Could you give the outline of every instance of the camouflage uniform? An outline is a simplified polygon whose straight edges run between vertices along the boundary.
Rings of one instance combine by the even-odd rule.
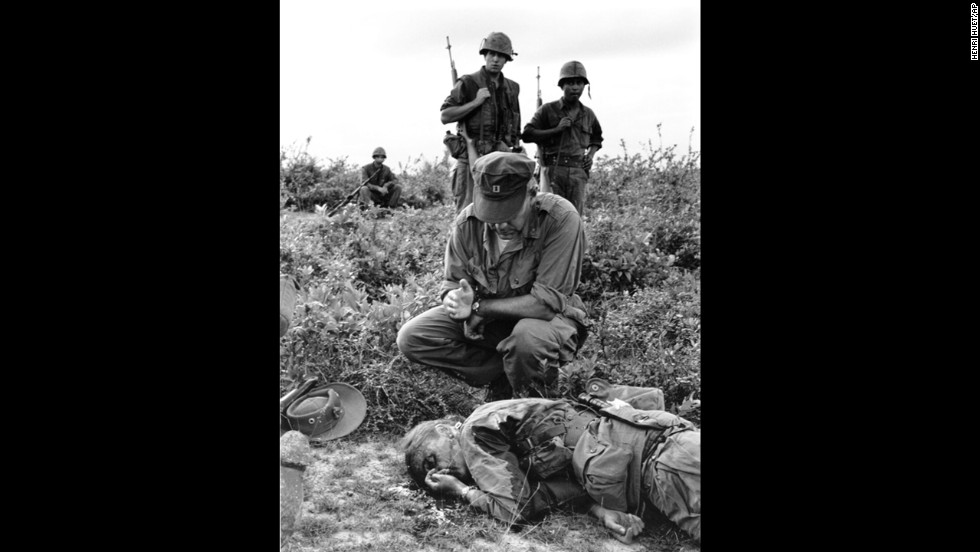
[[[412,361],[441,369],[473,386],[478,387],[501,381],[520,395],[532,387],[539,396],[549,396],[548,387],[556,379],[558,365],[572,360],[587,335],[585,304],[575,292],[580,280],[582,258],[586,243],[582,222],[569,202],[553,194],[539,194],[532,200],[532,211],[520,240],[516,238],[502,253],[496,265],[492,261],[487,225],[472,215],[472,205],[465,208],[455,219],[446,252],[445,276],[440,297],[457,288],[461,279],[466,279],[474,289],[477,300],[531,295],[557,313],[551,321],[528,318],[517,320],[489,320],[484,329],[484,339],[476,341],[466,338],[460,321],[451,319],[443,306],[437,306],[407,322],[398,333],[398,348]]]
[[[524,523],[537,518],[562,505],[581,507],[591,503],[586,496],[609,509],[642,515],[643,499],[700,541],[700,432],[685,420],[664,411],[663,393],[656,389],[612,385],[604,393],[605,399],[620,398],[631,405],[604,409],[598,413],[567,400],[519,399],[487,403],[477,408],[461,425],[459,440],[464,459],[477,488],[466,493],[472,507],[508,523]],[[600,414],[612,414],[632,420],[633,424]]]

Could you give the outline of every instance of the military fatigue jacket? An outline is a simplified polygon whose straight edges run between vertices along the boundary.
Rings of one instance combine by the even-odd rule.
[[[477,298],[505,298],[530,294],[554,311],[585,326],[586,322],[585,304],[575,292],[579,284],[586,241],[583,224],[574,207],[565,199],[553,194],[539,193],[532,201],[532,211],[520,237],[513,240],[502,252],[497,262],[493,262],[492,230],[473,215],[472,204],[463,209],[454,221],[446,251],[445,278],[441,291],[441,298],[450,291],[459,287],[459,281],[465,278],[474,289]]]
[[[548,137],[537,142],[547,155],[559,154],[574,156],[582,155],[589,147],[594,146],[598,149],[602,147],[603,140],[601,127],[593,110],[579,102],[578,112],[570,127],[560,134]],[[555,101],[546,103],[534,113],[530,121],[524,128],[524,140],[528,142],[535,142],[527,139],[526,134],[529,127],[538,130],[547,130],[557,127],[562,118],[569,116],[569,109],[563,98]]]
[[[506,522],[533,520],[561,505],[582,508],[595,502],[613,510],[638,512],[641,502],[641,472],[645,463],[658,458],[665,438],[675,432],[693,430],[691,422],[664,411],[663,393],[659,389],[615,385],[587,390],[601,399],[625,401],[596,412],[567,400],[519,399],[487,403],[477,408],[462,424],[459,441],[466,465],[479,489],[468,493],[471,506]],[[700,472],[699,458],[696,464],[670,466],[679,470]]]
[[[373,162],[361,167],[361,182],[367,181],[366,185],[374,185],[382,187],[389,182],[397,180],[390,168],[386,165],[382,165],[380,169],[376,168]]]
[[[583,498],[588,505],[585,490],[571,479],[571,450],[564,445],[566,422],[580,413],[570,402],[541,399],[518,399],[483,404],[477,408],[462,425],[459,439],[465,462],[478,488],[469,497],[471,506],[507,523],[523,523],[537,518],[564,504],[577,505]]]

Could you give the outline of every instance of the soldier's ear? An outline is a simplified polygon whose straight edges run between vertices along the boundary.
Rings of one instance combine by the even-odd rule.
[[[452,437],[454,434],[453,429],[449,426],[445,424],[436,424],[436,429],[439,433],[448,437]]]

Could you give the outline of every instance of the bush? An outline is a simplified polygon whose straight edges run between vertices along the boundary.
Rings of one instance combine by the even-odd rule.
[[[597,301],[605,294],[635,291],[657,285],[664,280],[672,269],[700,270],[700,170],[697,166],[698,155],[692,152],[678,160],[673,147],[653,149],[651,144],[646,157],[628,152],[622,143],[623,155],[611,159],[603,158],[597,163],[589,185],[587,234],[589,245],[583,264],[583,274],[579,294],[587,301]]]
[[[361,165],[349,164],[346,157],[338,159],[328,160],[325,167],[321,167],[319,161],[307,152],[309,137],[302,149],[295,147],[280,152],[280,208],[288,208],[294,211],[314,212],[317,206],[326,206],[329,210],[335,207],[362,185]],[[392,169],[403,189],[401,202],[406,206],[419,209],[441,205],[452,200],[449,184],[450,164],[449,158],[446,154],[441,161],[424,160],[421,156],[404,164],[400,162]],[[356,204],[356,195],[350,202]]]

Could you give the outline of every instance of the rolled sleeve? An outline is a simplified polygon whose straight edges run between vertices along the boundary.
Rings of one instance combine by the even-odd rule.
[[[544,235],[544,241],[535,281],[529,293],[558,314],[565,313],[569,298],[574,294],[580,280],[582,263],[585,246],[585,238],[584,227],[578,214],[572,209],[561,206],[553,210],[554,217],[549,220],[548,228]]]
[[[469,93],[465,78],[459,78],[450,93],[443,102],[440,108],[441,111],[449,107],[457,107],[465,104],[469,101],[467,99]]]
[[[459,281],[465,277],[472,285],[473,279],[468,277],[467,263],[470,256],[466,249],[468,227],[465,223],[467,217],[468,209],[464,209],[454,221],[451,234],[446,246],[444,262],[444,279],[440,291],[440,299],[444,298],[448,292],[459,288]]]
[[[603,138],[602,133],[602,129],[600,124],[597,118],[594,119],[590,136],[589,147],[594,146],[599,150],[602,146]]]

